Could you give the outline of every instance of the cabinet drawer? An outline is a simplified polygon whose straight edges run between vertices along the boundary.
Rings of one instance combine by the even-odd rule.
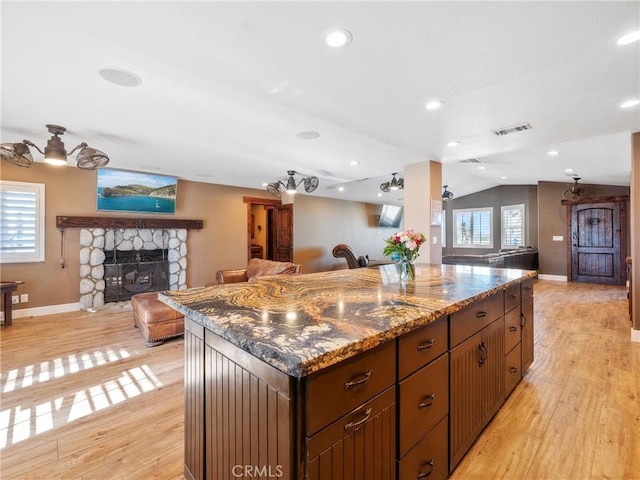
[[[448,343],[447,338],[448,329],[446,315],[415,331],[402,336],[398,339],[398,378],[402,379],[439,356],[447,350]]]
[[[516,344],[520,343],[521,339],[520,312],[520,308],[513,309],[505,314],[505,344],[504,351],[507,352],[511,351]]]
[[[521,302],[521,284],[516,284],[506,289],[504,293],[504,312],[508,312],[513,309],[519,306]]]
[[[422,478],[432,480],[443,480],[447,478],[448,474],[448,460],[447,456],[448,436],[448,418],[446,415],[399,463],[399,479],[403,480],[408,479],[415,479]]]
[[[393,464],[395,457],[395,395],[396,391],[395,386],[390,388],[331,424],[307,439],[308,454],[311,465],[315,458],[321,457],[326,452],[330,453],[338,447],[347,449],[345,442],[354,449],[354,438],[371,440],[375,444],[382,443],[385,447],[387,462]],[[366,454],[370,456],[371,452],[360,451],[360,455]],[[365,443],[361,442],[360,448],[365,448]],[[321,476],[318,478],[332,478],[329,476]],[[334,451],[334,458],[338,452]]]
[[[521,285],[521,292],[522,302],[533,296],[533,292],[534,280],[532,277],[532,279],[528,279],[523,281]]]
[[[459,311],[451,314],[449,325],[449,338],[450,348],[452,348],[464,340],[491,323],[504,314],[504,296],[502,291],[485,299],[475,302]]]
[[[517,344],[505,357],[505,396],[509,394],[521,379],[521,345]]]
[[[313,434],[356,407],[362,404],[395,383],[396,357],[396,341],[390,341],[385,344],[346,360],[332,367],[310,376],[306,380],[307,434]]]
[[[449,379],[449,355],[445,354],[421,369],[400,383],[399,390],[399,453],[401,458],[427,431],[432,429],[448,411],[449,399],[448,395]]]

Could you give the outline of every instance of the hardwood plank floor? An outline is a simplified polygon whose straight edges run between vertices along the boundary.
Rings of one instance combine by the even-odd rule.
[[[13,327],[0,329],[0,479],[183,479],[183,342],[181,338],[149,349],[133,325],[130,310],[113,313],[77,312],[14,320]],[[640,344],[631,343],[626,290],[620,287],[538,281],[535,288],[535,362],[502,408],[455,471],[452,480],[483,479],[542,480],[606,479],[640,480],[636,467],[640,448]]]

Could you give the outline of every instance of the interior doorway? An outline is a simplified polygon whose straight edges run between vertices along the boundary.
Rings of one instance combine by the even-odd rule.
[[[293,261],[293,204],[283,205],[280,200],[276,200],[248,197],[244,197],[243,201],[247,204],[247,258],[260,258],[278,261]]]
[[[624,285],[626,281],[625,259],[626,251],[626,199],[619,197],[586,199],[568,203],[568,229],[570,237],[568,257],[568,268],[570,281],[616,285]]]

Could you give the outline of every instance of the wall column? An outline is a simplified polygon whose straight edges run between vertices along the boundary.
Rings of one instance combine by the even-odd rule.
[[[629,249],[632,260],[632,266],[630,275],[632,283],[632,289],[630,293],[632,304],[631,318],[632,324],[632,328],[631,337],[633,341],[640,342],[640,132],[632,133],[632,149],[631,156],[632,160],[631,181],[630,223],[631,231],[631,248]]]
[[[411,228],[426,235],[428,245],[423,246],[420,250],[419,262],[423,263],[442,264],[441,226],[432,224],[432,201],[441,202],[442,165],[434,161],[426,161],[404,166],[404,229]]]

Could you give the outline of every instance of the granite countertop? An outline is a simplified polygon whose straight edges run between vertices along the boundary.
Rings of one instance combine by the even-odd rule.
[[[400,282],[396,264],[382,266],[300,275],[285,275],[261,279],[254,283],[239,283],[159,293],[159,299],[204,327],[290,376],[303,377],[431,322],[443,315],[450,314],[509,285],[535,276],[537,272],[512,269],[499,269],[477,266],[417,264],[415,281]]]

